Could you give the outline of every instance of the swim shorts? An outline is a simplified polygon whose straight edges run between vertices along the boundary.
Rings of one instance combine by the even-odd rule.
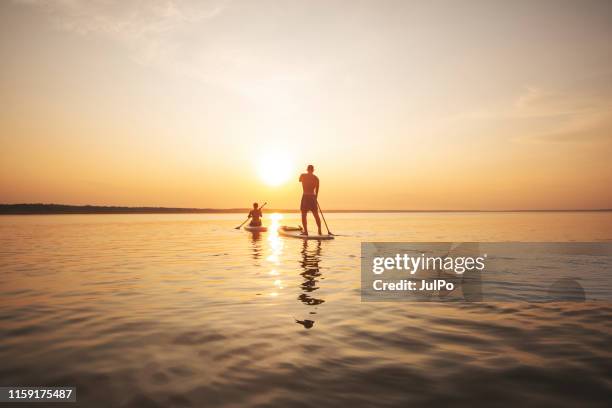
[[[317,210],[317,199],[315,195],[303,195],[301,201],[301,203],[300,207],[301,211],[311,211],[316,212]]]

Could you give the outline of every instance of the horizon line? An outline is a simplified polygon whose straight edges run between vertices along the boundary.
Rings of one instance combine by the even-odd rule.
[[[0,215],[33,215],[56,214],[130,214],[147,213],[151,214],[158,213],[242,213],[250,210],[250,208],[233,207],[229,208],[170,207],[152,206],[93,205],[89,204],[81,205],[46,203],[18,203],[10,204],[0,203]],[[600,209],[504,209],[498,210],[476,209],[430,209],[426,210],[420,209],[326,209],[326,213],[426,213],[481,212],[485,213],[508,212],[610,212],[612,208],[602,208]],[[294,213],[299,213],[300,209],[276,209],[268,208],[267,212]]]

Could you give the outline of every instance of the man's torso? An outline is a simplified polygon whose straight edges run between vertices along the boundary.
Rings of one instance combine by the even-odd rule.
[[[315,189],[318,184],[318,177],[313,174],[305,173],[304,173],[300,176],[300,180],[302,184],[303,190],[303,194],[306,195],[315,195]]]

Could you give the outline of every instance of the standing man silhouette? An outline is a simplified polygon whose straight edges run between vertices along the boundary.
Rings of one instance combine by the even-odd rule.
[[[319,178],[313,174],[314,170],[314,165],[307,165],[307,172],[300,175],[299,180],[302,184],[303,190],[303,194],[300,207],[302,220],[303,230],[302,235],[308,235],[307,218],[308,211],[312,211],[318,228],[318,234],[322,236],[321,223],[318,212],[317,198],[320,184],[319,182]]]

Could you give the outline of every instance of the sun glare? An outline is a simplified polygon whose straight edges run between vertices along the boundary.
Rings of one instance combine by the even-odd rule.
[[[268,217],[274,222],[278,222],[279,220],[283,219],[283,215],[279,213],[273,213]]]
[[[281,185],[287,182],[293,174],[293,168],[289,159],[281,154],[269,154],[259,159],[256,164],[259,177],[266,184],[273,187]]]

